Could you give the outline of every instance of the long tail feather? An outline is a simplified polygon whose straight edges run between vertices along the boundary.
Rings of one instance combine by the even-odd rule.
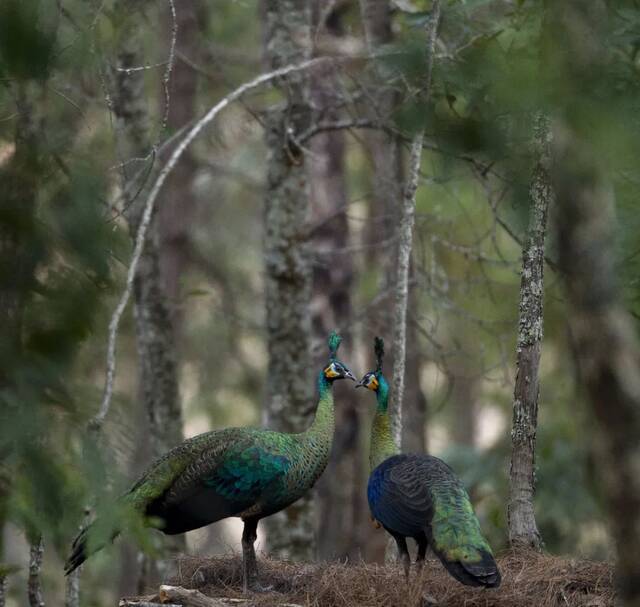
[[[73,541],[70,554],[65,564],[65,575],[69,575],[85,561],[88,555],[87,552],[87,531],[90,527],[85,527]]]
[[[481,553],[482,559],[478,562],[469,563],[471,562],[449,560],[444,554],[437,554],[444,566],[454,578],[463,584],[471,586],[486,587],[499,587],[501,580],[501,576],[497,565],[493,556],[482,549]]]
[[[88,535],[94,524],[94,522],[80,531],[78,535],[73,541],[70,554],[65,564],[65,575],[68,575],[84,563],[88,557],[105,547],[106,542],[99,543],[91,546],[91,551],[88,547]],[[119,530],[112,534],[111,540],[115,539],[119,534]]]

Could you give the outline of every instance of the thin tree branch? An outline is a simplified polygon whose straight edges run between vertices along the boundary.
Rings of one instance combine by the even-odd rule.
[[[125,288],[109,322],[105,380],[103,396],[99,410],[90,423],[92,430],[100,430],[109,411],[112,398],[116,371],[116,342],[120,322],[131,295],[134,281],[158,195],[164,183],[175,167],[186,150],[205,127],[209,125],[223,109],[240,98],[248,92],[291,73],[309,69],[327,62],[342,61],[333,57],[320,57],[293,65],[288,65],[257,77],[243,84],[211,107],[203,117],[196,122],[176,147],[158,175],[148,195],[136,236],[134,249],[128,271]],[[347,57],[344,61],[353,60]]]

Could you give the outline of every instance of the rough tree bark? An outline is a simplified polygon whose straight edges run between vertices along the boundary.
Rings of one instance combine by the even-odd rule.
[[[422,155],[423,137],[421,132],[414,139],[411,146],[409,173],[400,211],[400,223],[398,227],[398,259],[395,291],[393,349],[393,364],[390,411],[394,440],[397,446],[401,447],[402,433],[402,406],[404,394],[406,351],[406,321],[409,287],[409,272],[415,216],[415,199],[418,183]]]
[[[553,133],[553,182],[558,208],[558,238],[560,258],[569,301],[569,318],[579,376],[586,390],[595,420],[595,445],[599,458],[598,471],[608,505],[610,526],[617,549],[617,577],[620,603],[628,607],[640,606],[640,440],[640,350],[636,328],[625,308],[616,270],[614,201],[612,188],[605,174],[606,160],[594,142],[592,122],[578,119],[575,103],[561,108]],[[552,36],[562,35],[561,54],[565,70],[562,74],[578,91],[591,91],[589,84],[607,72],[607,48],[605,40],[608,11],[605,3],[567,0],[559,5],[550,2]]]
[[[32,540],[30,548],[28,587],[28,598],[30,607],[45,607],[41,583],[41,572],[44,550],[44,545],[42,535]]]
[[[312,225],[316,227],[313,236],[313,289],[311,309],[314,345],[322,344],[323,348],[315,348],[314,369],[324,363],[326,356],[324,346],[327,336],[332,329],[340,326],[343,334],[348,333],[352,315],[350,292],[353,281],[353,267],[351,256],[343,251],[349,242],[349,228],[346,214],[347,204],[347,189],[345,171],[345,134],[340,130],[316,134],[310,145],[310,172]],[[320,559],[341,558],[355,558],[359,549],[359,532],[362,518],[360,514],[366,506],[361,489],[363,468],[359,437],[360,425],[351,386],[336,385],[336,397],[343,405],[336,410],[336,430],[332,454],[327,470],[318,483],[319,520],[318,555]],[[335,121],[339,119],[339,110],[335,109],[340,101],[339,84],[333,67],[326,65],[313,70],[310,75],[311,96],[316,120]],[[339,6],[327,12],[324,1],[313,0],[314,39],[323,34],[337,40],[342,32]],[[346,343],[345,359],[353,352]]]
[[[160,270],[157,222],[154,217],[140,261],[134,284],[134,309],[139,371],[139,389],[149,425],[148,430],[151,459],[158,458],[183,439],[182,418],[178,387],[178,375],[172,322]],[[134,11],[128,2],[121,0],[123,19],[121,43],[118,56],[118,68],[115,73],[114,112],[116,116],[124,163],[122,170],[125,213],[132,239],[135,238],[142,216],[146,188],[132,182],[132,175],[140,167],[134,163],[131,171],[126,163],[126,159],[145,157],[150,153],[153,143],[144,90],[144,71],[126,72],[127,68],[137,67],[146,64],[141,50],[144,29],[140,27],[140,11],[145,9],[144,4]],[[185,536],[175,536],[164,544],[173,551],[185,551]],[[156,570],[155,566],[147,558],[143,569]],[[164,574],[158,570],[148,574],[154,578]],[[163,563],[156,564],[163,569]]]
[[[166,183],[158,201],[158,218],[160,265],[162,278],[169,306],[176,343],[180,345],[182,320],[181,299],[181,281],[191,256],[191,231],[196,209],[196,198],[193,191],[197,162],[190,148],[185,153]],[[178,36],[176,47],[177,59],[172,71],[171,86],[171,97],[167,125],[170,132],[175,132],[195,117],[198,73],[180,57],[199,63],[199,27],[198,16],[202,8],[201,0],[182,0],[176,10]],[[169,37],[173,27],[173,18],[168,6],[165,12],[165,28]]]
[[[401,200],[404,177],[401,143],[399,137],[386,130],[372,130],[366,133],[367,149],[371,156],[372,178],[369,211],[369,224],[371,228],[367,230],[367,243],[369,247],[368,265],[380,268],[380,292],[392,292],[394,287],[397,249],[394,239],[396,233],[397,201]],[[368,53],[373,54],[393,41],[390,0],[359,0]],[[375,100],[373,106],[369,107],[371,119],[383,125],[389,124],[399,103],[399,94],[385,83],[385,77],[376,67],[368,98]],[[374,323],[373,333],[384,336],[392,325],[392,298],[388,297],[381,306]],[[381,254],[381,242],[386,245],[387,254]],[[392,363],[393,352],[389,352],[388,364]]]
[[[309,192],[305,152],[295,142],[296,135],[309,127],[310,113],[308,77],[304,72],[295,72],[282,79],[278,86],[285,96],[285,107],[270,114],[266,122],[266,142],[268,150],[267,189],[264,206],[264,231],[266,314],[268,356],[267,387],[265,415],[267,425],[275,430],[295,432],[305,429],[311,421],[314,389],[310,342],[311,338],[310,310],[311,290],[311,274],[308,245],[305,232],[309,211]],[[265,59],[271,69],[309,59],[311,52],[311,0],[264,0],[265,26]],[[286,510],[266,520],[270,553],[309,560],[314,554],[314,539],[313,492]]]
[[[547,117],[540,113],[535,117],[534,132],[535,153],[537,158],[529,188],[529,220],[526,240],[523,248],[517,350],[517,374],[514,390],[513,415],[511,436],[512,444],[508,514],[509,542],[513,546],[541,549],[541,538],[536,524],[533,499],[535,492],[535,448],[537,427],[539,389],[539,367],[543,334],[544,266],[545,240],[548,208],[553,196],[550,173],[551,167],[550,132]]]

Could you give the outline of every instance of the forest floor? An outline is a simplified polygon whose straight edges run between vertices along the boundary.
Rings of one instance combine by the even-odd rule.
[[[497,589],[481,589],[465,587],[451,578],[437,560],[428,560],[420,578],[412,571],[411,581],[406,583],[401,567],[391,565],[326,563],[322,564],[298,564],[267,559],[260,560],[260,582],[272,586],[268,592],[246,596],[242,594],[241,563],[239,557],[217,558],[183,558],[178,562],[179,576],[171,583],[184,588],[197,589],[208,597],[219,599],[211,605],[243,607],[312,607],[526,607],[608,607],[614,603],[613,571],[611,564],[522,552],[505,554],[498,559],[502,577],[501,587]],[[149,601],[157,597],[137,597]]]

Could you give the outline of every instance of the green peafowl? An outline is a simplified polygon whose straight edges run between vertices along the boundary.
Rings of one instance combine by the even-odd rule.
[[[347,367],[336,358],[341,339],[334,331],[329,338],[330,360],[317,377],[319,398],[315,419],[308,431],[297,434],[289,434],[260,429],[232,428],[208,432],[184,441],[155,462],[120,500],[118,507],[131,510],[158,522],[161,530],[170,535],[182,533],[202,527],[228,517],[240,517],[244,523],[242,539],[244,590],[257,586],[257,568],[254,545],[259,520],[285,508],[300,498],[313,486],[327,465],[334,432],[334,403],[332,391],[332,382],[345,378],[356,380]],[[65,570],[68,575],[86,560],[89,554],[102,548],[106,542],[88,547],[89,527],[81,532],[75,540]],[[113,533],[111,539],[118,535],[119,530]]]
[[[495,587],[500,585],[501,577],[490,547],[483,535],[464,486],[447,464],[435,457],[423,454],[400,454],[392,437],[390,418],[387,411],[389,386],[382,372],[384,345],[382,339],[375,338],[374,345],[377,362],[377,370],[369,372],[356,384],[376,392],[377,406],[371,433],[370,460],[371,473],[368,482],[367,495],[372,517],[375,523],[383,526],[394,538],[404,565],[405,575],[409,576],[410,560],[405,538],[412,537],[418,544],[417,566],[422,568],[428,544],[452,576],[461,583],[472,586]]]

